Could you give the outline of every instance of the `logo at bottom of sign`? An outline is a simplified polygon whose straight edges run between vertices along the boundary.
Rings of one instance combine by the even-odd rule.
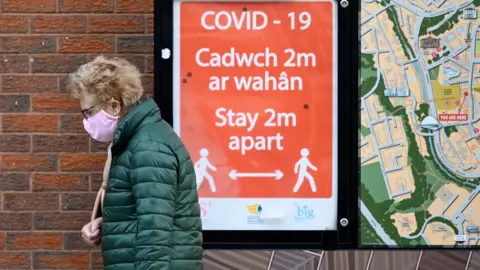
[[[247,220],[247,224],[262,224],[263,222],[260,217],[262,210],[263,212],[263,207],[259,204],[254,204],[252,205],[247,205],[246,207],[248,211]]]
[[[209,222],[208,215],[208,214],[210,211],[211,205],[211,201],[202,201],[198,204],[200,205],[200,210],[202,222],[204,224]]]
[[[306,220],[313,220],[315,217],[315,211],[307,205],[306,204],[302,205],[298,204],[295,204],[295,220],[303,221]]]

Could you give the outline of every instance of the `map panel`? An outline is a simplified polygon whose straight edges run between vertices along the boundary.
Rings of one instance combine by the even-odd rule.
[[[480,157],[480,22],[478,15],[480,8],[480,0],[362,0],[360,31],[361,49],[360,115],[361,119],[359,147],[361,164],[360,207],[360,242],[363,247],[399,246],[407,248],[417,246],[471,247],[478,244],[480,228]]]

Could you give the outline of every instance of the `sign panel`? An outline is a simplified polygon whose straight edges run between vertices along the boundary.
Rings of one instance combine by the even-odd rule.
[[[479,246],[480,216],[480,128],[478,104],[480,100],[478,73],[478,61],[476,54],[480,49],[477,14],[479,1],[446,2],[436,6],[426,1],[395,5],[382,1],[362,1],[360,33],[361,50],[360,129],[359,148],[361,163],[360,196],[360,247],[436,248],[443,247],[475,248]]]
[[[336,74],[336,5],[330,1],[276,2],[235,2],[177,1],[174,7],[174,127],[190,151],[195,167],[205,230],[336,230],[337,196],[336,153],[336,113],[337,109]]]

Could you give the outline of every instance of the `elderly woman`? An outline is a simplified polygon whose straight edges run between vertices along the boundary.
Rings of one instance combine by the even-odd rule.
[[[136,68],[124,59],[98,57],[93,61],[83,65],[74,73],[70,75],[69,89],[75,99],[79,99],[85,130],[94,140],[111,143],[104,175],[104,193],[100,217],[94,219],[82,229],[82,235],[87,244],[96,245],[101,242],[105,270],[195,270],[202,269],[202,231],[194,168],[188,152],[179,138],[168,124],[162,120],[159,109],[154,101],[144,97],[140,73]]]

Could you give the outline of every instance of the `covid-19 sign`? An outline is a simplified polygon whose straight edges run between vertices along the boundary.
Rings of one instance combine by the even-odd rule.
[[[203,216],[205,230],[312,230],[335,229],[337,208],[336,149],[337,74],[336,29],[336,5],[330,1],[233,2],[179,1],[175,3],[174,50],[174,127],[187,146],[194,162]]]

